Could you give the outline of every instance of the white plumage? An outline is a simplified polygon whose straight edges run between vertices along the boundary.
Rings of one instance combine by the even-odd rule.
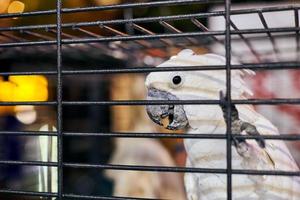
[[[173,95],[182,100],[211,99],[219,99],[219,91],[226,92],[226,79],[225,70],[209,70],[207,71],[160,72],[153,72],[148,75],[146,82],[148,89],[153,88]],[[233,199],[238,200],[300,200],[300,182],[298,177],[278,176],[233,175],[232,189]],[[277,140],[266,140],[266,147],[262,148],[253,140],[247,140],[248,147],[248,151],[242,155],[238,154],[234,145],[232,148],[232,169],[299,171],[299,169],[284,142]],[[184,141],[186,150],[188,155],[187,162],[187,167],[212,168],[226,168],[226,140],[196,139],[185,139]],[[188,121],[187,133],[194,134],[224,134],[226,131],[226,126],[221,108],[217,105],[183,105],[184,111]],[[185,175],[185,183],[187,194],[189,200],[220,200],[226,199],[226,174],[200,174],[192,173]],[[157,67],[184,66],[225,65],[225,59],[221,56],[211,54],[197,55],[191,50],[183,50],[175,56]],[[278,130],[272,123],[254,110],[252,106],[248,105],[237,105],[236,107],[239,113],[240,119],[255,125],[259,133],[263,135],[279,135]],[[232,70],[231,75],[231,85],[232,91],[231,95],[233,99],[246,99],[247,95],[251,95],[252,93],[243,80],[243,75],[251,75],[255,73],[250,70]],[[172,78],[177,75],[181,77],[182,81],[180,85],[173,85]],[[247,134],[243,132],[240,134]]]

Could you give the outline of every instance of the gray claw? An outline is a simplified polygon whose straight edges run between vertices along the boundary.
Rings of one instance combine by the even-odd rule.
[[[246,153],[248,150],[248,145],[245,139],[243,138],[238,138],[234,137],[232,138],[233,144],[236,148],[237,151],[239,155],[243,156],[247,154]]]
[[[246,140],[243,138],[238,138],[234,136],[233,135],[232,140],[234,145],[237,146],[241,143],[246,143]]]
[[[259,132],[258,132],[255,126],[247,122],[243,122],[241,125],[241,131],[247,131],[245,132],[249,135],[259,136],[256,140],[258,144],[261,148],[265,148],[266,144],[265,145],[265,141],[263,137],[262,138]]]
[[[264,138],[260,136],[260,134],[257,130],[255,126],[247,122],[245,122],[239,119],[239,113],[235,105],[233,103],[231,106],[231,114],[232,130],[231,130],[233,134],[241,134],[242,131],[247,131],[245,132],[249,135],[252,135],[259,136],[256,140],[258,144],[261,148],[265,148],[266,144]],[[221,104],[221,108],[223,112],[223,116],[226,123],[227,123],[227,108],[225,104]],[[239,139],[233,138],[233,143],[237,148],[238,144],[246,143],[244,138],[243,140]],[[220,94],[220,99],[224,101],[225,100],[227,100],[227,95],[225,98],[221,91]]]

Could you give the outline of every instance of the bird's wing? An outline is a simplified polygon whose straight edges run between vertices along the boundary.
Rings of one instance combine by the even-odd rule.
[[[273,160],[275,165],[274,168],[282,170],[295,171],[299,170],[299,169],[294,159],[291,154],[286,145],[283,141],[279,140],[266,140],[266,146],[265,150],[268,155]],[[279,135],[278,129],[267,119],[263,116],[255,111],[252,106],[237,106],[238,111],[239,109],[240,117],[241,119],[246,121],[255,125],[258,131],[261,135]]]
[[[291,154],[286,145],[283,141],[279,140],[266,140],[266,147],[263,149],[259,147],[257,143],[251,139],[246,142],[252,145],[253,151],[259,152],[254,154],[248,164],[250,169],[263,170],[273,170],[293,172],[294,171],[300,171],[294,159]],[[260,189],[260,190],[257,194],[261,197],[269,199],[291,199],[293,200],[300,199],[300,181],[299,177],[279,176],[252,176],[252,177],[248,175]],[[246,121],[255,125],[258,131],[262,135],[279,135],[277,128],[266,118],[255,111],[252,106],[237,106],[240,114],[240,118]],[[244,158],[241,160],[245,160]]]

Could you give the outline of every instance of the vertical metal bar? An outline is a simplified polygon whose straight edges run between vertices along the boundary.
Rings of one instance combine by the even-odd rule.
[[[300,54],[299,49],[300,51],[299,36],[299,31],[296,31],[296,51],[297,61],[300,61]],[[294,12],[295,23],[295,27],[297,27],[298,29],[299,25],[299,18],[298,9],[295,9]]]
[[[131,8],[127,9],[126,8],[123,12],[124,19],[133,19],[133,9]],[[134,35],[135,34],[134,31],[133,26],[132,28],[131,24],[126,23],[125,26],[126,33],[130,35]]]
[[[57,39],[57,131],[58,137],[57,135],[58,147],[58,198],[60,200],[64,199],[63,198],[63,144],[62,123],[62,45],[61,40],[62,40],[61,36],[62,32],[61,27],[61,8],[62,4],[61,1],[63,0],[57,0],[56,10],[57,24],[56,22],[57,28],[57,35],[56,33]]]
[[[226,118],[227,118],[226,122],[227,127],[226,132],[227,136],[226,143],[226,147],[227,155],[226,153],[227,163],[227,200],[231,200],[232,198],[232,165],[231,144],[231,47],[230,18],[231,0],[225,0],[225,19],[226,23],[225,28],[225,45],[226,67],[226,93],[227,97],[226,106],[227,113]]]

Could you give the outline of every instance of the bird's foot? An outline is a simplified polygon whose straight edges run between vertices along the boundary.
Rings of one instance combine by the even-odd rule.
[[[248,145],[244,138],[239,138],[235,136],[233,136],[232,141],[233,141],[233,145],[235,146],[238,153],[240,155],[244,157],[248,151],[249,147],[248,149]]]
[[[232,134],[236,134],[239,135],[244,131],[249,135],[256,136],[255,140],[256,140],[258,144],[261,148],[265,148],[266,144],[264,139],[260,134],[257,129],[254,125],[247,122],[242,121],[239,117],[239,113],[235,105],[236,104],[230,104],[231,116],[230,114],[231,122],[231,130]],[[221,108],[222,110],[224,119],[227,124],[228,117],[227,114],[228,105],[226,105],[226,102],[228,98],[227,95],[225,97],[222,91],[220,91]],[[235,138],[234,140],[233,138],[236,147],[240,144],[241,144],[245,143],[246,145],[245,139],[239,138],[240,139]]]
[[[242,122],[240,128],[242,133],[242,131],[244,131],[249,135],[258,136],[255,139],[258,144],[261,148],[265,148],[266,144],[264,139],[260,134],[255,126],[247,122]]]

